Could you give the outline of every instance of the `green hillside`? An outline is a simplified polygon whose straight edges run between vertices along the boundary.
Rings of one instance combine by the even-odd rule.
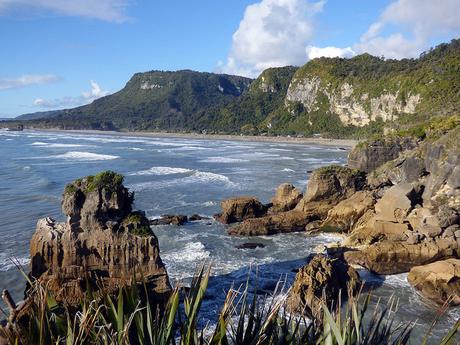
[[[398,127],[425,120],[433,116],[443,116],[460,113],[460,40],[453,40],[448,44],[442,44],[421,55],[419,59],[386,60],[366,54],[349,59],[337,58],[322,58],[311,60],[300,68],[292,67],[271,68],[266,70],[255,80],[237,76],[189,71],[166,72],[156,71],[135,74],[122,90],[114,94],[101,98],[86,106],[61,111],[24,115],[20,120],[30,119],[24,124],[29,127],[37,127],[75,129],[147,130],[156,131],[204,131],[216,133],[229,133],[285,135],[310,135],[317,133],[332,137],[363,137],[382,132],[384,127]],[[40,114],[44,114],[44,118],[36,119]]]

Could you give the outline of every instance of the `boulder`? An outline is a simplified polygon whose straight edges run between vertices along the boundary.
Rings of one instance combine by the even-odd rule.
[[[367,245],[386,240],[393,241],[407,241],[411,232],[407,223],[401,223],[378,220],[374,218],[369,221],[365,226],[355,229],[344,241],[344,245],[353,247],[356,246]]]
[[[309,180],[306,192],[301,200],[296,207],[295,210],[308,214],[315,214],[322,219],[326,218],[330,209],[341,201],[350,197],[355,193],[363,189],[365,185],[365,176],[362,172],[342,166],[330,166],[316,169],[312,174]]]
[[[375,205],[375,219],[380,220],[394,222],[403,222],[414,205],[417,199],[417,194],[412,185],[408,183],[394,185],[386,191],[381,199],[379,199]]]
[[[419,144],[419,140],[409,137],[387,137],[381,139],[364,142],[357,145],[351,150],[348,156],[348,166],[355,169],[368,173],[373,171],[384,163],[391,161],[397,158],[402,152],[414,149]]]
[[[229,228],[227,232],[231,235],[246,236],[253,236],[270,235],[280,233],[299,232],[304,231],[306,225],[311,222],[314,218],[296,210],[292,210],[287,212],[283,212],[258,218],[248,219]]]
[[[322,225],[336,228],[339,231],[347,232],[352,230],[359,220],[367,211],[371,209],[375,202],[375,200],[371,193],[367,191],[359,191],[352,195],[351,197],[340,202],[329,211],[327,217]]]
[[[413,287],[420,291],[422,295],[438,303],[442,304],[449,302],[454,305],[460,305],[460,259],[448,259],[428,264],[426,265],[413,267],[408,274],[408,281]]]
[[[263,216],[267,213],[267,207],[260,202],[257,198],[248,196],[244,196],[240,197],[227,199],[221,202],[222,212],[215,216],[216,219],[225,224],[240,222],[246,219],[255,218]]]
[[[245,243],[235,246],[235,248],[240,249],[249,249],[264,248],[265,246],[264,244],[260,243],[255,243],[251,242],[249,243]]]
[[[156,219],[150,220],[150,225],[172,225],[181,226],[188,222],[188,217],[184,215],[162,215],[160,218]]]
[[[122,287],[145,282],[153,302],[163,302],[171,290],[166,270],[160,258],[158,240],[150,228],[148,220],[143,212],[132,210],[133,195],[122,185],[123,177],[113,172],[105,172],[100,174],[80,179],[66,186],[62,201],[63,211],[68,217],[66,222],[59,223],[50,218],[40,219],[30,242],[31,268],[30,275],[45,284],[48,290],[53,293],[57,300],[69,305],[79,305],[85,296],[88,285],[95,296],[114,294]]]
[[[301,313],[305,313],[318,317],[320,312],[321,306],[320,301],[325,297],[325,302],[329,305],[338,298],[341,293],[347,295],[348,288],[347,283],[353,289],[357,288],[361,282],[358,273],[350,266],[341,260],[329,258],[324,255],[318,254],[306,265],[297,272],[294,283],[289,293],[287,301],[287,307],[290,312]]]
[[[348,251],[343,254],[344,259],[350,264],[356,264],[362,266],[375,273],[380,274],[394,274],[408,272],[412,267],[427,264],[446,257],[452,257],[455,253],[457,246],[456,242],[452,241],[435,242],[433,241],[424,241],[418,244],[411,244],[404,242],[382,241],[366,247],[361,250]]]
[[[279,186],[276,190],[275,196],[273,197],[271,201],[273,205],[270,210],[274,212],[280,212],[292,210],[298,203],[302,198],[302,193],[296,188],[292,184],[284,183]]]

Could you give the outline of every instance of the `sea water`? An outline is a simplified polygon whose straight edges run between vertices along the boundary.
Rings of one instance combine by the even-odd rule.
[[[125,175],[125,185],[135,192],[135,208],[145,211],[148,217],[156,218],[164,214],[198,214],[209,217],[218,212],[221,199],[242,195],[253,195],[268,203],[279,183],[290,182],[304,191],[308,180],[309,171],[325,165],[346,163],[347,151],[340,147],[261,142],[244,142],[220,140],[209,140],[53,132],[26,131],[22,132],[0,132],[0,288],[9,290],[17,301],[22,299],[25,283],[20,272],[10,259],[13,258],[28,271],[28,247],[38,219],[49,216],[63,222],[60,201],[65,184],[77,178],[110,169]],[[260,293],[271,293],[281,279],[288,288],[295,276],[295,270],[304,264],[308,256],[321,244],[339,241],[340,237],[322,234],[314,237],[299,233],[248,238],[232,237],[227,235],[225,226],[211,219],[205,219],[182,226],[157,226],[152,228],[160,242],[161,256],[173,284],[178,283],[187,284],[199,264],[205,261],[212,263],[212,275],[202,314],[203,319],[215,320],[226,292],[231,286],[238,287],[245,283],[249,275]],[[380,298],[383,305],[393,294],[399,301],[398,321],[415,321],[414,344],[425,333],[437,315],[437,306],[421,298],[408,283],[406,274],[382,277],[361,270],[361,277],[376,288],[372,291],[374,305]],[[451,308],[438,322],[434,336],[439,339],[460,315],[459,308]],[[236,246],[246,242],[262,242],[266,247],[254,249],[237,249]]]

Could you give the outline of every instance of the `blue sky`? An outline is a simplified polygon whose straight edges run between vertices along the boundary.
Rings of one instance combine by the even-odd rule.
[[[414,57],[432,45],[459,36],[460,30],[460,0],[429,1],[425,0],[327,0],[223,0],[171,1],[123,0],[0,0],[0,117],[13,117],[24,113],[77,106],[118,90],[123,87],[133,73],[155,69],[166,70],[189,69],[247,75],[254,77],[264,68],[289,64],[300,65],[317,56],[340,56],[347,57],[366,52],[391,58]]]

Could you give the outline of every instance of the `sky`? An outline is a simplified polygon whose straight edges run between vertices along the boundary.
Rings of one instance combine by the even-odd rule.
[[[460,0],[206,0],[174,0],[162,1],[140,0],[0,0],[0,118],[14,117],[25,113],[75,107],[120,90],[134,73],[152,70],[169,70],[190,69],[200,71],[235,74],[256,77],[264,68],[289,65],[303,65],[311,59],[322,56],[338,56],[348,58],[365,52],[388,58],[418,57],[420,53],[439,43],[460,37]]]

